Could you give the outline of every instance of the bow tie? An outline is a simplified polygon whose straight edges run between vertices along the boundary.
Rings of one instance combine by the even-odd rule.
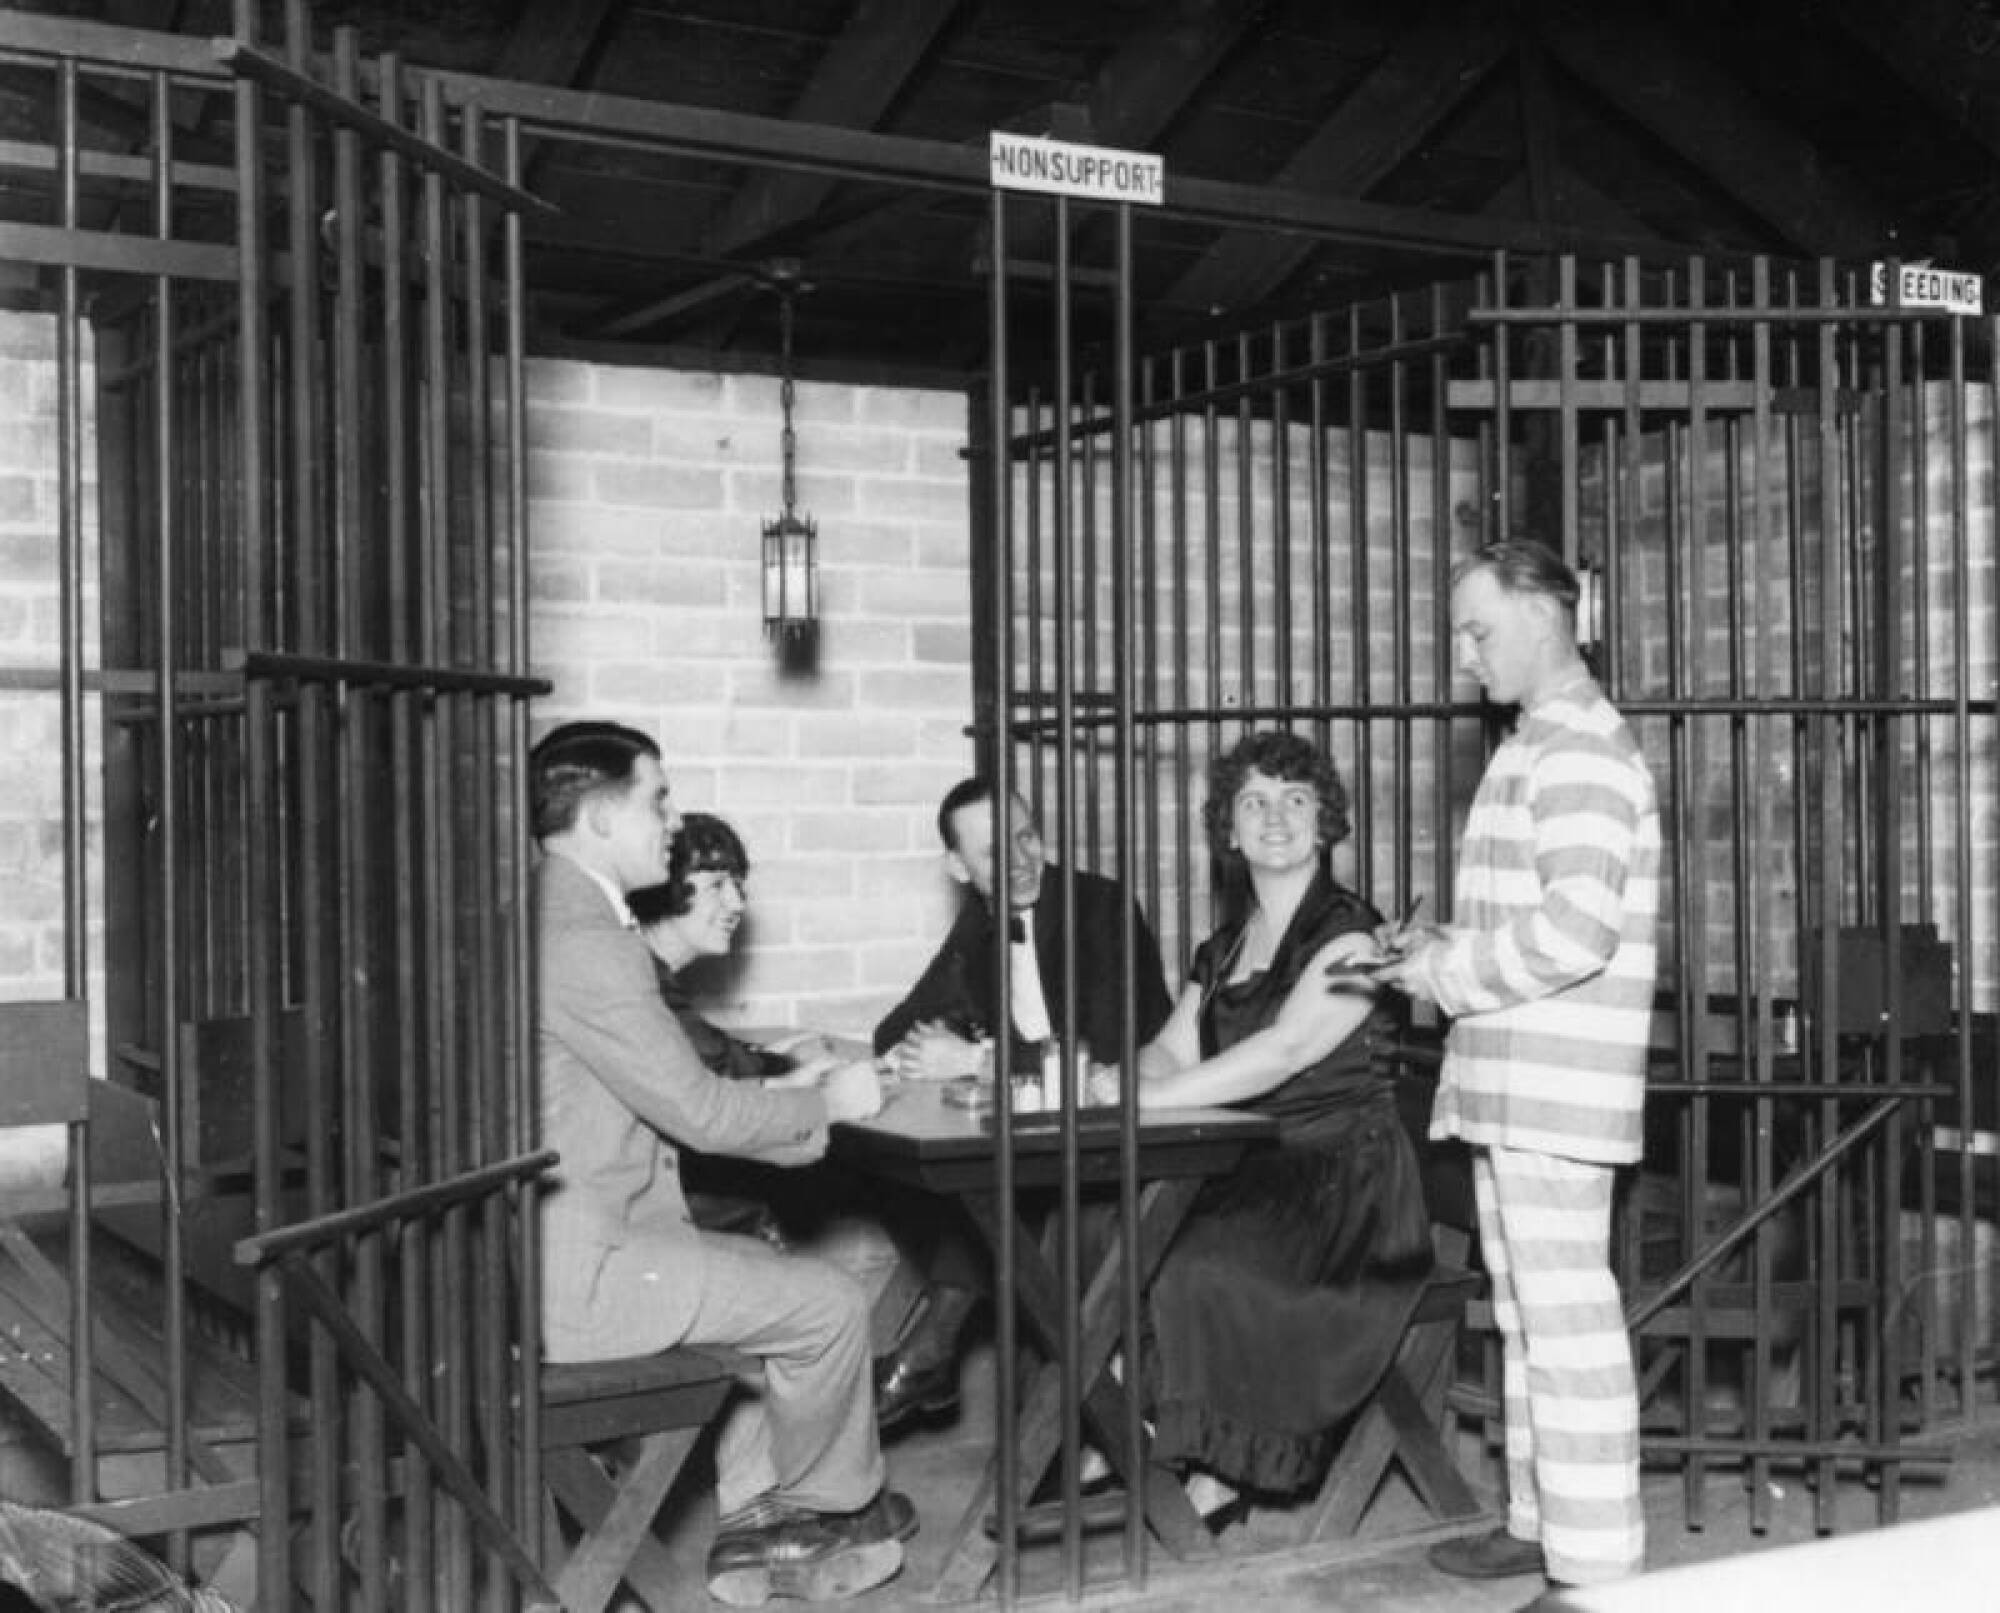
[[[1025,943],[1028,938],[1026,927],[1022,918],[1017,915],[1012,915],[1009,921],[1009,939],[1015,943]]]

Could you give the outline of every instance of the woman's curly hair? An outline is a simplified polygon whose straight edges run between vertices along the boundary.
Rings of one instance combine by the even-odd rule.
[[[1311,784],[1318,801],[1318,841],[1322,852],[1346,838],[1351,830],[1348,795],[1330,758],[1309,741],[1286,731],[1266,730],[1247,734],[1232,749],[1212,761],[1209,773],[1209,792],[1203,807],[1203,822],[1212,855],[1221,863],[1241,862],[1241,851],[1231,845],[1235,797],[1252,771],[1277,780]]]

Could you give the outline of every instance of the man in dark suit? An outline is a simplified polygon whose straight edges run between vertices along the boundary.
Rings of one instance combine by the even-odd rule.
[[[654,742],[616,723],[569,723],[547,734],[530,756],[531,829],[544,854],[534,874],[539,974],[536,1042],[542,1141],[561,1155],[542,1203],[542,1331],[548,1360],[579,1361],[638,1355],[684,1343],[726,1345],[762,1360],[764,1384],[726,1419],[716,1450],[720,1528],[707,1560],[710,1594],[729,1605],[756,1605],[776,1594],[818,1601],[848,1597],[894,1576],[916,1520],[907,1498],[886,1489],[869,1385],[867,1302],[852,1280],[823,1262],[778,1251],[759,1240],[696,1228],[678,1173],[683,1148],[795,1166],[821,1157],[832,1121],[863,1118],[880,1108],[880,1082],[867,1060],[833,1069],[818,1087],[781,1090],[718,1078],[704,1066],[658,991],[651,954],[636,927],[625,896],[661,880],[679,820]]]
[[[950,932],[905,999],[876,1026],[873,1046],[907,1079],[949,1079],[981,1070],[983,1036],[1000,1042],[1002,1018],[995,1001],[996,881],[1004,876],[1015,926],[1006,1035],[1012,1070],[1039,1068],[1040,1044],[1061,1031],[1065,1017],[1065,955],[1075,958],[1077,1057],[1117,1061],[1122,1033],[1122,926],[1128,909],[1132,920],[1134,1046],[1143,1046],[1160,1029],[1171,1009],[1156,942],[1141,910],[1110,879],[1080,870],[1073,872],[1075,929],[1064,932],[1061,875],[1048,866],[1043,839],[1030,807],[1016,795],[1004,853],[999,849],[993,786],[976,776],[958,783],[943,799],[936,817],[949,871],[967,892]],[[885,1430],[913,1415],[947,1411],[957,1400],[957,1344],[962,1327],[987,1285],[986,1264],[970,1231],[948,1217],[932,1223],[925,1292],[896,1351],[876,1362],[877,1415]]]
[[[873,1045],[906,1075],[941,1079],[974,1072],[980,1067],[979,1037],[998,1034],[1000,1017],[993,999],[996,877],[1004,870],[1012,913],[1022,924],[1015,943],[1014,995],[1009,1019],[1015,1069],[1033,1065],[1038,1043],[1059,1032],[1063,1023],[1065,950],[1076,956],[1076,1026],[1079,1043],[1100,1059],[1116,1061],[1121,1031],[1120,928],[1128,905],[1133,918],[1135,1044],[1145,1045],[1172,1009],[1155,940],[1142,912],[1107,878],[1079,870],[1074,873],[1075,925],[1072,948],[1062,930],[1061,876],[1049,867],[1041,834],[1030,807],[1016,796],[1004,862],[997,852],[992,783],[970,777],[952,788],[938,810],[948,871],[968,892],[947,938],[906,997],[876,1027]]]

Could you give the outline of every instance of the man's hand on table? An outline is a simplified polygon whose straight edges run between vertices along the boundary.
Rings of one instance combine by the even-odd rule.
[[[925,1021],[916,1025],[885,1055],[897,1075],[905,1079],[943,1081],[984,1073],[985,1055],[981,1044],[962,1036],[939,1022]]]
[[[883,1104],[883,1090],[881,1077],[873,1061],[863,1059],[836,1065],[825,1071],[821,1086],[830,1122],[865,1120],[880,1112]]]

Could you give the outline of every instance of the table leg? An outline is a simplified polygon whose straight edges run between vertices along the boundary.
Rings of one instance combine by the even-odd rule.
[[[1024,1321],[1052,1358],[1036,1373],[1018,1409],[1015,1436],[1019,1504],[1024,1506],[1058,1454],[1061,1441],[1061,1282],[1054,1264],[1029,1232],[1017,1222],[1015,1287]],[[1136,1398],[1106,1369],[1122,1333],[1123,1246],[1116,1236],[1087,1284],[1079,1312],[1078,1380],[1085,1387],[1082,1416],[1116,1470],[1124,1475],[1128,1419],[1138,1414]],[[998,1544],[985,1530],[997,1491],[998,1459],[991,1460],[957,1529],[931,1598],[940,1603],[977,1598],[998,1558]],[[1179,1557],[1193,1556],[1215,1549],[1174,1474],[1148,1463],[1139,1487],[1145,1519],[1164,1546]],[[1148,1287],[1201,1186],[1195,1178],[1176,1178],[1150,1183],[1141,1190],[1138,1241],[1141,1289]],[[1001,1209],[996,1195],[967,1195],[966,1208],[992,1251],[998,1248]]]

